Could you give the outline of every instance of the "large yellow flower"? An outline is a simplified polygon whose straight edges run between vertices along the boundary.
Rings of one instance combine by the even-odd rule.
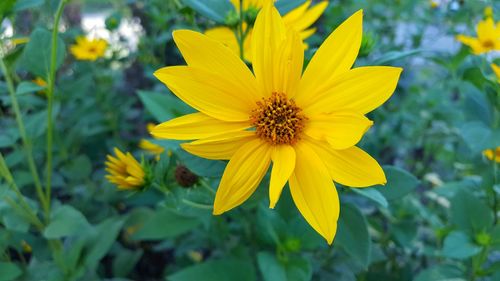
[[[83,36],[76,37],[76,43],[70,47],[70,51],[77,60],[85,60],[94,61],[99,58],[104,56],[107,46],[108,45],[106,41],[102,39],[94,39],[90,40]]]
[[[464,44],[469,46],[475,54],[480,54],[496,50],[500,50],[500,22],[495,25],[493,18],[489,17],[484,20],[479,22],[476,28],[477,34],[477,38],[472,37],[463,35],[459,35],[455,38]]]
[[[109,174],[105,176],[109,182],[117,185],[119,189],[139,189],[143,187],[145,183],[145,177],[146,175],[140,163],[128,152],[125,154],[115,147],[114,152],[116,157],[109,155],[107,157],[108,161],[106,161],[106,170]]]
[[[500,146],[495,149],[488,149],[483,151],[483,155],[488,159],[495,162],[500,163]]]
[[[355,146],[372,124],[364,115],[384,103],[392,94],[397,84],[402,68],[382,66],[351,68],[359,52],[362,36],[362,11],[358,11],[332,32],[312,58],[306,70],[302,74],[304,55],[302,39],[294,29],[287,29],[277,10],[271,3],[261,10],[256,20],[252,38],[253,74],[235,53],[219,42],[199,33],[187,30],[174,31],[173,37],[188,65],[163,68],[155,72],[155,76],[164,83],[182,100],[199,111],[158,125],[151,133],[157,137],[181,140],[196,140],[181,146],[187,151],[198,156],[210,159],[229,159],[216,194],[213,213],[219,215],[243,203],[254,191],[273,162],[269,190],[270,208],[275,206],[287,181],[295,204],[308,223],[331,244],[335,235],[340,208],[338,195],[332,180],[347,186],[363,187],[386,183],[386,179],[383,171],[375,159]]]
[[[499,66],[495,64],[491,64],[491,67],[497,78],[497,80],[500,84],[500,66]]]
[[[295,29],[300,35],[303,40],[307,39],[315,33],[316,29],[310,27],[322,14],[328,5],[328,1],[322,1],[310,8],[311,0],[307,0],[306,2],[283,16],[283,20],[286,27]],[[240,49],[236,35],[234,31],[227,27],[218,27],[207,30],[204,34],[226,45],[237,54],[240,54]],[[246,60],[252,62],[251,55],[252,54],[251,45],[252,29],[249,29],[244,42],[244,55]],[[261,9],[267,0],[245,0],[243,3],[243,10],[257,9]],[[231,2],[237,11],[239,11],[239,0],[231,0]],[[247,28],[245,24],[245,30]]]

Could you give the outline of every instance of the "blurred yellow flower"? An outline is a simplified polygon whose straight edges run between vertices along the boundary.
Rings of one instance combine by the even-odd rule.
[[[500,50],[500,22],[496,26],[493,19],[490,17],[478,23],[476,28],[477,34],[477,38],[472,37],[463,35],[457,35],[456,39],[471,48],[474,54],[480,54],[496,50]]]
[[[436,0],[429,0],[430,3],[429,3],[432,9],[435,9],[439,7],[439,2]]]
[[[500,66],[499,66],[495,64],[492,64],[490,65],[494,72],[497,78],[497,80],[500,84]]]
[[[21,243],[21,247],[24,253],[30,253],[32,252],[32,248],[31,245],[24,240],[22,240]]]
[[[493,8],[491,6],[487,6],[484,10],[484,17],[487,18],[493,18]]]
[[[312,0],[307,0],[305,3],[294,9],[282,17],[286,28],[292,28],[298,32],[303,40],[307,39],[315,33],[316,28],[311,28],[311,26],[322,14],[328,5],[328,1],[322,1],[310,8]],[[204,33],[208,36],[222,43],[227,46],[237,54],[240,54],[240,49],[237,37],[234,31],[227,27],[218,27],[209,29]],[[251,46],[252,29],[249,29],[244,41],[244,54],[246,61],[252,62],[251,53],[252,55]],[[266,0],[250,0],[248,1],[244,1],[244,10],[254,9],[258,9],[262,8]],[[239,0],[231,0],[231,2],[237,11],[239,11]],[[246,32],[247,27],[245,23],[244,28]]]
[[[140,163],[128,152],[125,154],[115,147],[114,152],[116,157],[109,155],[107,157],[108,161],[106,161],[106,170],[108,173],[105,178],[111,183],[117,185],[119,189],[138,189],[144,186],[145,182],[145,173]]]
[[[43,79],[39,77],[37,77],[31,81],[33,82],[33,83],[41,87],[46,88],[47,86],[47,82]],[[37,90],[37,94],[41,95],[45,95],[46,93],[47,92],[43,89],[38,91]]]
[[[139,142],[138,146],[142,149],[149,152],[154,155],[155,155],[157,160],[159,160],[160,156],[165,150],[162,146],[156,144],[151,142],[151,141],[144,139],[143,139]],[[156,124],[151,123],[147,123],[147,131],[150,132],[154,129],[155,125]]]
[[[195,141],[181,145],[187,151],[202,158],[230,160],[224,172],[215,198],[213,214],[219,215],[238,206],[248,199],[258,186],[272,163],[269,193],[270,207],[274,208],[287,181],[295,204],[308,223],[331,244],[335,236],[340,209],[339,198],[333,181],[352,187],[364,187],[386,183],[385,173],[375,159],[362,150],[355,146],[372,124],[364,115],[381,105],[391,96],[397,85],[402,68],[380,66],[360,67],[351,69],[358,54],[362,38],[362,11],[358,11],[333,31],[316,52],[303,73],[304,52],[302,38],[295,29],[286,29],[284,20],[270,2],[260,11],[255,23],[252,38],[253,73],[237,55],[221,43],[195,31],[179,30],[173,33],[174,40],[188,65],[161,68],[154,75],[170,88],[175,95],[199,112],[183,116],[158,125],[151,134],[160,138]]]
[[[76,37],[76,43],[70,47],[70,51],[77,60],[85,60],[94,61],[99,58],[104,56],[108,43],[102,39],[93,39],[91,40],[83,36]]]
[[[488,149],[483,151],[483,155],[489,160],[494,161],[498,163],[500,163],[500,146],[494,150],[492,149]]]

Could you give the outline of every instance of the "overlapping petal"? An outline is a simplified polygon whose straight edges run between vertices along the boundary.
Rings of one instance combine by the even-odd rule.
[[[186,66],[175,66],[173,67],[167,67],[157,70],[154,74],[158,79],[168,86],[173,93],[182,100],[194,108],[208,115],[221,120],[232,121],[243,121],[248,120],[255,103],[258,99],[249,93],[244,91],[235,81],[222,76],[217,75],[205,70]]]
[[[228,122],[219,120],[202,113],[193,113],[176,118],[158,125],[150,132],[154,137],[164,139],[188,140],[201,139],[234,131],[243,130],[251,126],[248,122]]]
[[[290,177],[295,167],[295,161],[296,157],[294,147],[287,145],[274,146],[272,151],[271,158],[273,163],[270,182],[269,192],[270,208],[274,208],[279,199],[283,188]]]
[[[335,149],[345,149],[356,145],[361,139],[364,134],[371,126],[374,123],[361,114],[350,112],[336,112],[331,114],[323,114],[312,117],[310,117],[304,132],[307,135],[318,140],[325,140]]]
[[[296,156],[296,163],[294,172],[291,177],[289,182],[291,194],[296,206],[309,224],[321,235],[326,239],[329,244],[332,244],[336,232],[338,219],[340,212],[340,205],[338,195],[327,169],[320,158],[304,141],[295,146]]]
[[[304,40],[313,34],[307,33],[303,33],[303,31],[307,30],[313,23],[317,21],[320,16],[321,16],[328,5],[328,1],[322,1],[309,9],[308,9],[311,3],[311,0],[307,0],[306,2],[283,16],[283,20],[286,26],[292,28],[300,33],[303,40]]]
[[[188,152],[197,156],[208,159],[219,160],[228,160],[246,143],[256,138],[255,132],[247,131],[236,131],[198,140],[190,143],[181,144],[181,147]]]
[[[402,69],[396,67],[374,66],[372,67],[361,67],[353,69],[337,77],[334,81],[330,89],[321,93],[315,97],[311,97],[310,102],[303,101],[300,105],[307,104],[307,106],[303,107],[306,114],[315,115],[325,113],[330,113],[334,111],[345,110],[356,112],[360,114],[365,114],[380,106],[392,95],[397,85]]]
[[[250,197],[257,187],[264,176],[269,167],[271,156],[271,147],[259,139],[255,139],[248,142],[239,149],[233,156],[226,167],[216,194],[213,213],[215,215],[221,214],[241,204]]]
[[[324,164],[327,168],[332,179],[336,182],[351,187],[366,187],[381,184],[385,184],[387,181],[383,170],[375,159],[359,148],[355,146],[344,150],[334,150],[328,143],[309,139],[307,141],[310,147],[315,151],[317,155],[321,155]]]
[[[314,55],[307,67],[302,78],[298,92],[295,98],[298,104],[308,105],[311,98],[320,94],[333,85],[335,77],[349,70],[352,66],[358,54],[361,45],[362,31],[362,9],[354,14],[333,31],[323,43]]]

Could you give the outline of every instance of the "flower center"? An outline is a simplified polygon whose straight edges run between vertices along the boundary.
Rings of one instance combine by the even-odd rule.
[[[484,48],[486,48],[490,49],[494,48],[495,45],[493,41],[489,40],[486,40],[485,42],[484,40],[482,44]]]
[[[250,116],[252,124],[256,129],[256,135],[274,145],[285,144],[295,144],[300,137],[300,134],[304,127],[304,123],[307,117],[303,115],[302,110],[298,107],[296,105],[294,101],[287,98],[285,94],[281,93],[272,93],[271,97],[262,99],[262,101],[257,102],[257,108],[253,110],[251,116]]]

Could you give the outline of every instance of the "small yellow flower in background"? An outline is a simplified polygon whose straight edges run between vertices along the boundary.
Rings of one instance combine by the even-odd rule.
[[[37,77],[33,80],[32,81],[33,83],[41,87],[46,88],[47,86],[47,82],[43,79],[39,77]],[[46,93],[46,91],[44,90],[39,90],[41,91],[37,91],[37,94],[41,95],[45,95]]]
[[[315,33],[316,29],[310,27],[322,14],[328,5],[328,1],[323,1],[311,7],[311,0],[308,1],[284,15],[283,18],[284,23],[287,28],[292,28],[299,33],[303,41]],[[237,38],[235,32],[231,29],[227,27],[218,27],[207,30],[204,34],[222,43],[227,46],[237,54],[239,54],[240,50]],[[244,55],[246,60],[250,62],[252,61],[251,54],[252,54],[251,45],[252,30],[249,30],[244,42]],[[244,1],[243,11],[253,9],[261,9],[266,1],[267,0],[250,0],[248,1]],[[231,0],[232,3],[237,11],[239,11],[239,0]],[[245,32],[247,28],[245,24],[244,28]]]
[[[439,7],[439,2],[436,0],[429,0],[430,7],[433,9],[435,9]]]
[[[493,18],[489,17],[484,20],[478,23],[476,29],[477,34],[477,38],[472,37],[463,35],[457,35],[456,39],[471,48],[474,54],[480,54],[496,50],[500,50],[500,22],[496,26]]]
[[[498,163],[500,163],[500,146],[495,149],[496,150],[488,149],[483,151],[483,155],[489,160],[494,161]]]
[[[397,67],[371,66],[351,69],[359,52],[362,39],[362,11],[358,11],[333,31],[316,52],[303,73],[304,49],[302,38],[295,29],[286,29],[284,20],[270,2],[260,12],[256,20],[252,36],[253,73],[235,53],[221,43],[203,34],[188,30],[178,30],[173,33],[174,40],[188,65],[165,67],[155,72],[155,76],[170,88],[175,95],[199,112],[183,116],[158,125],[151,134],[159,138],[195,141],[182,144],[183,149],[197,156],[209,159],[229,160],[216,194],[213,215],[219,215],[242,204],[256,189],[272,163],[269,193],[270,207],[274,208],[287,181],[293,200],[306,221],[331,244],[335,236],[340,210],[339,198],[333,181],[352,187],[364,187],[387,183],[385,175],[378,162],[356,145],[373,123],[364,116],[388,100],[397,86],[402,69]]]
[[[499,66],[495,64],[492,64],[490,65],[497,78],[497,80],[500,84],[500,66]]]
[[[157,160],[159,160],[161,154],[164,153],[165,149],[163,147],[145,139],[143,139],[139,142],[138,146],[142,149],[149,152],[154,155],[155,155]],[[147,123],[147,131],[150,132],[154,129],[155,125],[156,124],[151,123]]]
[[[145,184],[145,177],[146,175],[143,168],[139,162],[128,152],[125,154],[115,147],[114,152],[116,157],[109,155],[107,157],[108,161],[106,161],[106,170],[108,173],[105,178],[111,183],[117,185],[119,189],[138,189],[142,188]]]
[[[108,44],[105,40],[101,39],[94,39],[90,40],[84,36],[78,36],[76,39],[76,43],[70,47],[70,51],[77,60],[85,60],[94,61],[99,58],[104,56]]]
[[[493,18],[493,8],[491,6],[487,6],[484,10],[484,17],[485,19],[489,18]]]
[[[30,37],[17,37],[19,38],[14,38],[10,40],[11,43],[15,45],[20,45],[28,43],[30,39],[28,38]]]
[[[21,247],[24,253],[30,253],[32,252],[32,248],[31,245],[24,240],[22,240],[21,243]]]

